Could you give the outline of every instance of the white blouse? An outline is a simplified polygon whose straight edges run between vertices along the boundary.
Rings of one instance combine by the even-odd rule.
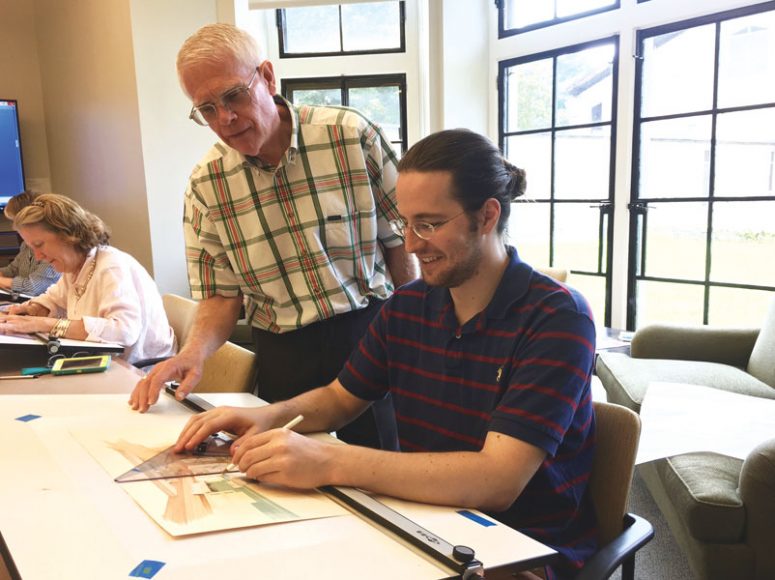
[[[64,317],[74,320],[83,320],[88,335],[86,340],[97,342],[115,342],[126,346],[122,357],[130,363],[142,359],[175,355],[176,347],[174,334],[168,322],[157,286],[144,268],[131,255],[109,246],[102,246],[91,250],[79,274],[66,273],[43,294],[31,300],[49,309],[51,317]],[[76,289],[82,293],[79,299]]]

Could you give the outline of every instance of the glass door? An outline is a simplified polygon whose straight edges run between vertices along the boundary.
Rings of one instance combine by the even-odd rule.
[[[775,287],[775,79],[775,11],[770,3],[639,32],[632,190],[630,208],[630,249],[627,328],[658,322],[742,326],[759,324]]]

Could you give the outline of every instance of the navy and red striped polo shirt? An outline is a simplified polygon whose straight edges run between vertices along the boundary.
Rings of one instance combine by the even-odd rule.
[[[514,248],[509,248],[510,261],[490,304],[479,314],[460,327],[448,288],[427,286],[421,279],[400,288],[384,306],[339,376],[340,383],[359,399],[376,400],[391,392],[395,408],[400,446],[403,451],[476,451],[482,449],[488,431],[495,431],[524,441],[546,451],[546,459],[510,509],[489,515],[558,550],[565,559],[553,572],[571,576],[597,548],[595,515],[587,490],[594,449],[594,419],[590,384],[595,352],[595,325],[587,302],[578,292],[535,271],[520,259]]]

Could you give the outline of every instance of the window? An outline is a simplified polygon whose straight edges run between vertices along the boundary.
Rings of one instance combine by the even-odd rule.
[[[276,13],[281,58],[398,52],[405,52],[404,2],[386,1],[378,2],[328,5],[279,9]]]
[[[658,321],[738,326],[758,323],[775,287],[775,270],[770,265],[775,255],[775,74],[775,11],[771,2],[767,10],[756,6],[690,21],[644,30],[638,34],[638,65],[636,69],[636,100],[631,215],[628,328]]]
[[[347,106],[355,108],[381,127],[397,154],[405,152],[407,147],[406,126],[406,76],[401,74],[298,79],[283,79],[281,85],[282,94],[294,104]]]
[[[617,37],[501,62],[499,66],[500,120],[500,145],[510,162],[526,169],[528,185],[526,198],[515,200],[509,224],[509,236],[518,249],[522,258],[536,266],[556,266],[572,269],[575,286],[586,296],[600,320],[610,320],[610,271],[611,204],[613,197],[613,156],[615,141],[617,53]]]
[[[498,8],[499,26],[499,38],[512,35],[570,20],[602,12],[619,8],[619,0],[496,0]]]

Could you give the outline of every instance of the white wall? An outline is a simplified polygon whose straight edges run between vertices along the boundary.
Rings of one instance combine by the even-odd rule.
[[[28,188],[46,192],[51,190],[48,145],[45,125],[43,99],[34,15],[34,6],[32,2],[20,2],[16,0],[0,0],[0,75],[0,99],[18,99],[24,172]]]
[[[435,120],[439,125],[432,129],[466,128],[488,135],[488,119],[490,95],[496,89],[495,80],[490,81],[488,66],[489,58],[488,13],[495,9],[492,0],[431,0],[435,14],[431,20],[430,25],[440,37],[431,55],[431,78],[440,83],[438,98],[434,99],[431,106],[442,110],[442,117]],[[497,140],[497,132],[489,136]]]
[[[182,230],[182,201],[189,174],[194,165],[217,139],[209,129],[194,124],[188,117],[191,104],[180,88],[175,67],[176,53],[186,38],[202,25],[216,21],[216,0],[131,0],[131,28],[133,44],[142,153],[144,161],[144,182],[147,199],[147,218],[151,247],[154,277],[162,293],[171,292],[185,296],[189,295]]]
[[[174,62],[180,43],[200,26],[216,20],[216,0],[127,0],[63,2],[59,0],[36,0],[32,2],[0,0],[0,97],[19,97],[27,185],[68,195],[99,215],[112,229],[112,244],[136,257],[155,278],[162,292],[189,294],[182,234],[182,197],[191,168],[216,139],[212,133],[187,119],[190,104],[178,86]]]
[[[52,189],[74,199],[101,217],[113,230],[112,242],[115,246],[134,255],[141,263],[151,269],[151,251],[144,177],[144,162],[141,148],[136,85],[128,0],[62,2],[58,0],[35,0],[35,32],[37,36],[51,173]]]

